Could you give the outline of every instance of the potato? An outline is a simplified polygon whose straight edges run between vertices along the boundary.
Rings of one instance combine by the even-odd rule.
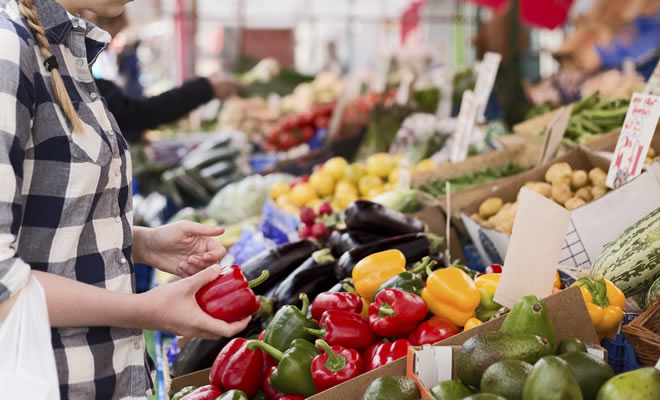
[[[501,232],[506,233],[510,235],[512,234],[512,230],[514,219],[515,218],[511,218],[511,219],[504,220],[499,223],[495,226],[495,229]]]
[[[572,194],[569,184],[565,183],[559,183],[561,184],[556,184],[552,186],[552,199],[559,204],[564,205],[565,202],[573,196],[573,192]]]
[[[649,157],[648,156],[645,160],[645,163],[648,164],[652,163],[653,161],[653,159]]]
[[[652,158],[654,158],[657,154],[654,148],[650,147],[647,154],[647,157]]]
[[[588,181],[588,175],[586,171],[582,170],[574,170],[572,176],[571,183],[572,189],[576,190],[581,188],[587,185]]]
[[[589,202],[593,200],[593,196],[591,192],[591,187],[587,186],[586,186],[577,190],[575,194],[575,197],[579,198],[585,201],[585,202]]]
[[[573,210],[578,207],[586,204],[585,200],[581,198],[577,197],[573,197],[566,201],[564,205],[566,209],[570,211]]]
[[[527,182],[523,187],[538,193],[544,196],[545,197],[549,198],[551,195],[552,186],[548,183],[544,182]],[[519,198],[519,193],[518,196]]]
[[[545,180],[549,183],[570,183],[572,175],[572,169],[568,163],[563,162],[554,164],[547,170],[545,176]]]
[[[593,200],[595,200],[601,197],[607,193],[607,188],[603,185],[601,186],[594,186],[591,191],[592,197],[593,195]]]
[[[482,218],[487,219],[499,212],[503,205],[502,198],[492,197],[487,199],[480,205],[478,213]]]
[[[478,213],[473,213],[471,216],[472,219],[480,224],[484,225],[486,221],[482,218],[481,217]]]
[[[602,169],[597,167],[590,170],[588,175],[591,182],[594,187],[600,186],[604,187],[606,181],[607,175]]]

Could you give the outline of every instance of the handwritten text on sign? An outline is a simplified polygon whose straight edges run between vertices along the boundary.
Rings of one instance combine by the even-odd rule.
[[[652,95],[635,93],[631,100],[608,173],[606,184],[611,188],[618,187],[640,174],[646,156],[660,116],[660,97]]]

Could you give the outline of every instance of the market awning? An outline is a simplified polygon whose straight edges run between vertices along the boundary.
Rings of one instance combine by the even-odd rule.
[[[536,0],[513,0],[519,2],[519,13],[521,21],[524,23],[543,28],[554,29],[564,24],[568,16],[570,10],[575,0],[546,0],[542,1]],[[482,6],[494,9],[499,10],[507,6],[510,0],[466,0]]]

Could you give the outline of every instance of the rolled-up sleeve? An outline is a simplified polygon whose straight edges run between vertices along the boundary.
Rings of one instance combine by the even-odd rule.
[[[33,96],[34,88],[31,73],[27,69],[37,68],[21,62],[21,56],[26,60],[33,47],[27,42],[27,32],[17,31],[17,27],[0,14],[0,191],[0,302],[4,301],[24,286],[29,278],[30,268],[16,253],[16,242],[21,223],[24,199],[22,194],[23,170],[25,151],[29,141],[34,100]]]

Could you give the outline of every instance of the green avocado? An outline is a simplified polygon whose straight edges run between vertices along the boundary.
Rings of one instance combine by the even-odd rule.
[[[410,378],[403,376],[398,376],[392,377],[388,376],[375,379],[367,388],[363,396],[362,400],[419,400],[421,396],[419,389],[414,381]]]
[[[490,393],[499,395],[509,400],[521,400],[524,384],[533,367],[531,364],[523,361],[508,359],[494,363],[486,369],[481,379],[480,388],[483,393]]]
[[[460,400],[464,398],[473,394],[473,392],[459,380],[448,380],[437,383],[429,390],[436,400]]]
[[[486,332],[475,335],[466,341],[458,352],[455,362],[456,372],[459,379],[468,386],[479,387],[483,375],[487,368],[500,360],[511,359],[534,363],[542,357],[553,354],[553,351],[547,339],[535,335],[522,333]]]
[[[583,398],[580,387],[567,362],[557,356],[546,356],[537,361],[523,388],[523,400],[583,400]]]
[[[575,352],[580,352],[587,353],[587,348],[585,344],[581,340],[577,338],[567,338],[560,342],[558,347],[557,354],[562,355],[560,354]]]
[[[598,393],[597,400],[617,400],[621,399],[632,400],[655,400],[660,399],[660,371],[652,367],[646,367],[621,374],[614,377],[607,381],[601,388]]]
[[[468,397],[466,397],[462,400],[509,400],[505,398],[498,395],[493,394],[489,393],[478,393],[480,394],[475,394]]]
[[[552,347],[553,353],[557,351],[558,342],[555,330],[544,303],[538,296],[524,296],[513,307],[500,328],[500,332],[515,333],[525,333],[537,335],[547,339]]]
[[[563,353],[559,357],[567,362],[578,382],[585,400],[595,400],[599,390],[604,383],[614,376],[614,371],[607,363],[587,353],[579,352]]]

